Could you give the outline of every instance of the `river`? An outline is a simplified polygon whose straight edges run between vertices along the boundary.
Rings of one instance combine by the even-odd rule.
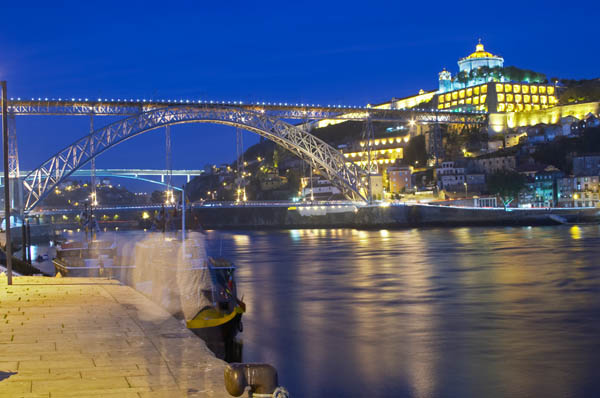
[[[569,397],[600,396],[600,225],[582,226],[412,229],[371,231],[346,229],[270,231],[208,231],[210,254],[227,256],[237,264],[238,289],[249,309],[243,319],[243,361],[248,362],[268,362],[278,369],[281,384],[289,389],[293,397],[507,397]]]

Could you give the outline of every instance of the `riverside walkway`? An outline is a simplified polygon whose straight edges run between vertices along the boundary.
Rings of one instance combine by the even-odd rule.
[[[163,309],[130,287],[121,285],[117,281],[99,278],[15,277],[13,286],[7,286],[5,276],[0,273],[0,398],[35,397],[57,398],[62,397],[117,397],[121,398],[164,397],[229,397],[224,387],[223,374],[226,363],[216,358],[201,340]]]

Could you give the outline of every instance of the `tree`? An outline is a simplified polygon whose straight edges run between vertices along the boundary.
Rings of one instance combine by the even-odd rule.
[[[514,171],[504,170],[500,170],[488,175],[487,180],[488,191],[493,194],[500,196],[505,209],[518,195],[525,185],[525,177],[522,175]]]
[[[409,164],[415,166],[424,167],[427,163],[427,153],[425,139],[425,135],[420,135],[410,139],[404,151],[404,160]]]
[[[160,204],[164,203],[165,199],[165,195],[163,191],[156,190],[152,192],[151,197],[151,203]]]

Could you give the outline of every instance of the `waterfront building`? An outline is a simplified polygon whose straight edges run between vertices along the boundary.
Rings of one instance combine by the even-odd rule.
[[[552,166],[548,166],[543,171],[536,173],[534,177],[529,179],[524,190],[519,195],[519,207],[532,207],[536,208],[547,207],[553,207],[558,206],[559,200],[558,180],[564,177],[564,174],[559,170]]]
[[[558,180],[558,207],[596,207],[600,205],[599,190],[599,186],[600,176],[596,175],[591,176],[576,176],[564,177]]]
[[[343,196],[339,188],[335,186],[328,180],[320,176],[313,176],[311,180],[310,176],[301,178],[301,186],[302,198],[305,200],[326,200],[343,199]]]
[[[370,140],[371,152],[371,164],[375,165],[379,168],[386,168],[387,166],[395,164],[396,161],[403,159],[404,149],[410,139],[410,134],[401,135],[397,135],[379,138]],[[360,141],[347,144],[347,148],[343,151],[344,157],[360,166],[367,166],[369,162],[368,143],[365,139]]]
[[[516,156],[512,155],[502,156],[495,156],[483,155],[483,156],[473,159],[473,161],[477,168],[478,169],[486,174],[490,174],[502,170],[514,170],[516,167]]]
[[[389,193],[395,194],[413,190],[412,176],[413,170],[413,166],[392,166],[387,169],[387,174],[389,189]]]
[[[441,163],[441,167],[435,170],[439,189],[442,190],[447,190],[454,191],[458,189],[465,189],[465,168],[463,164],[457,164],[460,162],[450,161],[445,161]]]

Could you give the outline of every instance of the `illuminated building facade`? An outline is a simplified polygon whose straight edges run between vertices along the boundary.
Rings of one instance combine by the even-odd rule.
[[[371,140],[371,164],[376,165],[380,168],[395,164],[396,160],[402,159],[405,145],[410,141],[410,134],[403,136],[395,136]],[[361,141],[356,145],[350,147],[354,149],[344,150],[344,156],[349,160],[360,166],[367,166],[369,162],[368,153],[367,141]]]
[[[436,95],[437,103],[437,109],[452,110],[464,110],[473,109],[491,113],[520,112],[527,112],[545,109],[555,106],[558,102],[556,94],[556,89],[553,85],[541,84],[519,83],[510,82],[500,83],[489,82],[475,86],[452,91]]]
[[[483,44],[479,42],[474,53],[458,61],[459,71],[459,77],[452,78],[451,73],[445,70],[439,73],[439,90],[435,97],[437,110],[475,110],[484,111],[489,113],[526,112],[541,110],[555,106],[558,102],[556,88],[552,85],[528,82],[516,82],[510,81],[499,71],[504,65],[504,58],[485,51]],[[490,73],[496,67],[497,73]]]
[[[394,194],[412,190],[413,189],[412,178],[413,166],[392,166],[387,169],[388,180],[389,188],[389,192]]]
[[[600,205],[599,188],[599,183],[600,177],[596,175],[597,176],[586,176],[566,177],[558,179],[558,207],[596,207]]]
[[[493,80],[504,82],[504,77],[500,76],[495,78],[490,74],[485,75],[476,73],[479,69],[484,67],[490,69],[503,67],[504,62],[503,58],[485,51],[483,44],[480,41],[476,46],[476,51],[466,57],[462,58],[458,61],[460,79],[457,77],[453,78],[450,72],[444,69],[439,75],[439,93],[443,93],[477,85]]]

